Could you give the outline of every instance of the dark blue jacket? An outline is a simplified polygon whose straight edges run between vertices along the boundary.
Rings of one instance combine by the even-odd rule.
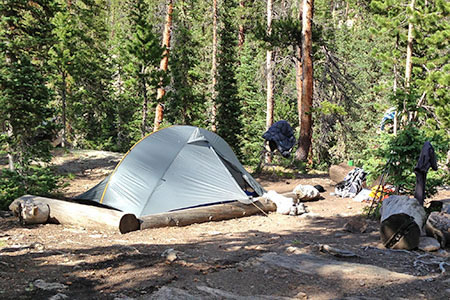
[[[272,125],[263,135],[262,137],[268,141],[272,151],[278,149],[281,154],[286,158],[290,156],[290,152],[292,148],[295,144],[296,140],[294,136],[294,132],[292,128],[288,122],[284,120],[280,120]]]

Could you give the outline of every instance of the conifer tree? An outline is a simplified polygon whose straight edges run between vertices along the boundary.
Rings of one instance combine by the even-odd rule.
[[[51,32],[52,27],[50,20],[56,8],[53,1],[41,1],[34,3],[25,0],[15,1],[2,0],[0,4],[0,117],[1,134],[0,144],[6,151],[10,160],[10,170],[17,168],[17,172],[26,173],[32,161],[49,161],[51,156],[49,140],[54,124],[51,120],[53,112],[49,105],[52,95],[47,86],[47,50],[52,37]]]
[[[236,76],[237,59],[237,44],[238,32],[236,27],[233,22],[234,10],[236,6],[236,2],[232,0],[223,0],[220,12],[220,17],[221,25],[218,32],[219,38],[218,64],[217,97],[217,133],[227,141],[233,149],[239,158],[241,154],[241,143],[239,138],[242,128],[240,123],[241,107],[240,100],[238,96]]]
[[[206,121],[205,114],[205,95],[199,87],[201,76],[196,69],[200,63],[199,49],[201,45],[196,38],[192,20],[192,14],[196,14],[195,8],[198,2],[191,3],[181,2],[175,7],[174,20],[174,25],[176,29],[173,33],[173,42],[171,52],[171,85],[171,90],[166,101],[165,112],[165,119],[172,124],[182,124],[193,125],[203,127]]]
[[[136,79],[136,83],[139,87],[138,92],[140,100],[142,104],[141,133],[141,137],[145,136],[148,132],[148,110],[149,100],[155,96],[155,92],[158,82],[158,72],[156,68],[161,59],[162,49],[159,45],[159,40],[153,32],[153,28],[149,21],[149,9],[147,4],[142,0],[131,0],[129,3],[130,7],[131,31],[132,31],[131,38],[127,45],[128,54],[132,57],[133,65],[133,75]]]

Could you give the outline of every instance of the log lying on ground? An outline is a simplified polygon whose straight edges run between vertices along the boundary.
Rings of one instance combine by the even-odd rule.
[[[439,212],[432,212],[429,216],[425,225],[425,228],[427,235],[433,237],[438,240],[442,248],[445,248],[446,244],[450,244],[450,214],[444,211]]]
[[[45,204],[49,206],[49,215],[48,222],[66,225],[70,225],[102,231],[115,231],[119,230],[120,233],[125,233],[137,230],[139,229],[139,221],[134,214],[125,213],[111,209],[104,208],[88,205],[42,197],[30,195],[25,195],[19,198],[18,198],[10,205],[10,209],[17,215],[17,207],[23,206],[23,203],[30,203],[34,202],[38,205]]]
[[[262,212],[260,211],[269,212],[276,211],[276,206],[273,202],[260,198],[253,204],[245,204],[238,202],[239,201],[223,204],[218,204],[169,212],[145,216],[140,217],[141,223],[140,229],[156,228],[170,226],[187,226],[195,223],[199,223],[224,220],[236,218],[253,215]]]
[[[334,165],[330,166],[329,171],[329,175],[330,179],[336,183],[338,183],[344,180],[345,176],[352,170],[355,168],[352,166],[348,166],[347,164],[343,163],[342,163],[338,165]]]
[[[381,212],[380,236],[383,243],[387,248],[402,249],[410,250],[418,247],[422,228],[425,221],[426,214],[424,209],[415,198],[410,198],[407,196],[391,196],[383,201]]]

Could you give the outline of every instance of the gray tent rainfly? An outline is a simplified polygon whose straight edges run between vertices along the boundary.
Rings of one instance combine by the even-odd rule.
[[[249,194],[262,196],[265,191],[243,167],[228,144],[218,135],[200,128],[189,126],[174,126],[156,132],[149,135],[133,146],[118,164],[112,174],[90,190],[76,197],[78,199],[94,201],[125,212],[135,214],[137,217],[187,208],[236,200],[248,204],[255,201]]]

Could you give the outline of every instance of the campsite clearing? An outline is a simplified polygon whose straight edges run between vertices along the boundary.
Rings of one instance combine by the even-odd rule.
[[[256,178],[266,190],[275,190],[280,193],[289,192],[298,184],[320,184],[326,189],[321,200],[305,203],[310,213],[299,216],[289,216],[272,213],[267,216],[259,215],[224,221],[196,224],[184,227],[168,227],[133,232],[123,235],[116,233],[80,229],[51,224],[21,227],[14,218],[0,216],[0,298],[5,299],[66,299],[343,299],[448,299],[450,295],[450,263],[448,249],[435,252],[385,250],[380,243],[378,222],[359,218],[365,204],[329,195],[334,191],[333,184],[326,174],[307,174],[288,179],[275,173]],[[72,197],[92,187],[113,170],[122,155],[114,153],[94,151],[81,151],[57,155],[54,160],[62,174],[72,173],[75,178],[63,193],[67,197]],[[450,198],[450,191],[443,190],[434,198],[439,199]]]

